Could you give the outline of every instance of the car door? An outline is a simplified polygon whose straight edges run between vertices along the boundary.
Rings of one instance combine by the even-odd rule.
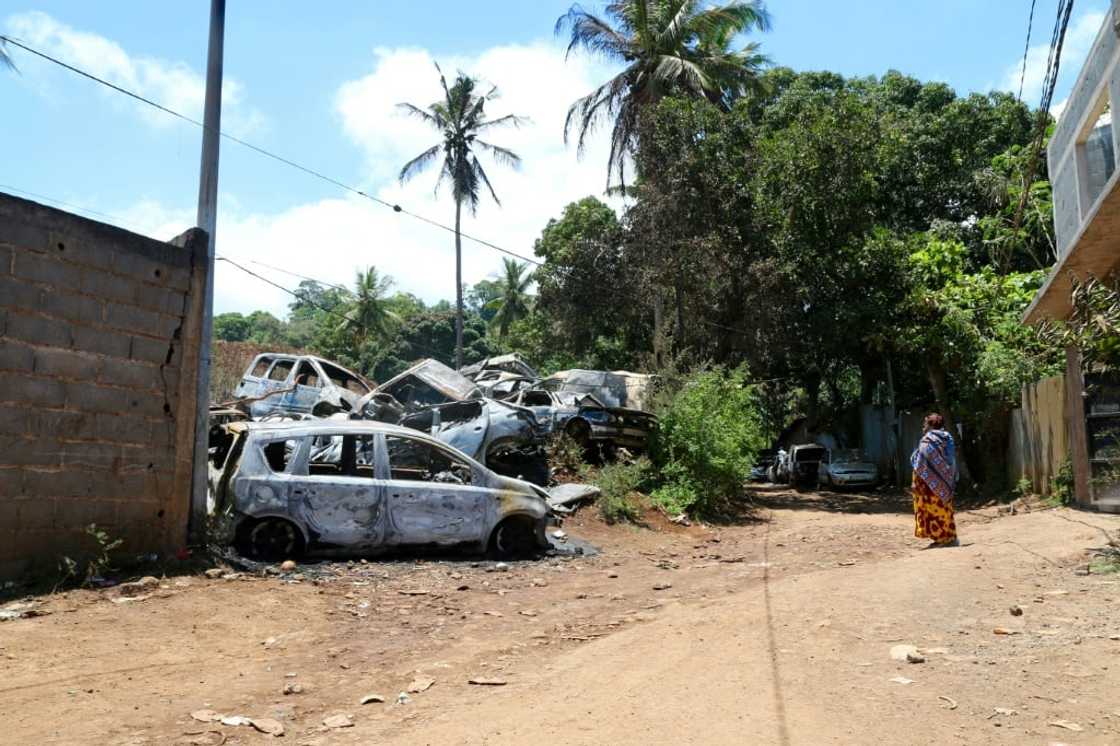
[[[298,458],[289,468],[291,510],[300,516],[312,535],[321,543],[357,549],[372,549],[384,544],[387,522],[384,480],[379,478],[375,466],[378,443],[375,435],[339,432],[306,438]]]
[[[320,397],[323,384],[319,372],[311,365],[310,361],[304,359],[299,361],[285,383],[284,388],[290,389],[280,396],[280,409],[287,412],[304,413],[310,413]]]
[[[480,478],[473,466],[452,451],[437,446],[425,440],[404,435],[385,435],[386,498],[390,525],[388,541],[399,544],[451,544],[480,541],[488,536],[495,513],[495,494],[493,489],[476,484]]]

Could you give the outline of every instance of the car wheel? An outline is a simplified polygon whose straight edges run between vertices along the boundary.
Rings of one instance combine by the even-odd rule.
[[[279,518],[266,518],[258,520],[247,521],[238,528],[237,547],[241,554],[254,560],[269,561],[277,561],[295,558],[301,556],[304,550],[304,540],[299,530],[292,522]]]
[[[494,530],[491,536],[489,549],[491,554],[498,559],[510,559],[530,555],[538,549],[535,521],[527,516],[513,516],[502,521]]]

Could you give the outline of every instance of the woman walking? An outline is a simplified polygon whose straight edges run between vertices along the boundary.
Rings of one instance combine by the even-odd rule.
[[[932,540],[929,547],[959,546],[956,531],[953,502],[958,474],[954,439],[944,428],[944,418],[939,414],[934,413],[925,417],[923,435],[911,458],[913,473],[912,483],[913,505],[915,516],[915,537]]]

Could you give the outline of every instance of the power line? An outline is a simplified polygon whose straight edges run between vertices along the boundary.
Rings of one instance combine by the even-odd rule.
[[[1025,79],[1028,57],[1033,25],[1033,20],[1036,4],[1036,0],[1031,0],[1031,4],[1028,21],[1028,25],[1022,65],[1020,84],[1018,94],[1018,98],[1021,102]]]
[[[217,135],[267,157],[352,193],[442,230],[455,234],[454,228],[389,202],[297,162],[225,132],[218,130]],[[124,95],[205,130],[210,129],[204,123],[72,65],[0,33],[0,40],[10,44]],[[543,266],[543,262],[504,248],[491,242],[460,231],[459,236],[491,249],[537,266]]]

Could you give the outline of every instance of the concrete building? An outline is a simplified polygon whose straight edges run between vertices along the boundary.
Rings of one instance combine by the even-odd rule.
[[[1064,320],[1070,316],[1072,278],[1105,278],[1120,271],[1120,196],[1117,154],[1120,150],[1120,122],[1114,127],[1113,116],[1120,97],[1120,0],[1113,1],[1050,139],[1047,156],[1053,196],[1057,264],[1025,314],[1024,320],[1034,325],[1047,319]],[[1100,509],[1120,511],[1120,490],[1109,475],[1120,468],[1120,448],[1115,441],[1120,428],[1120,398],[1116,382],[1096,371],[1084,371],[1077,350],[1068,350],[1065,380],[1069,457],[1073,467],[1077,502]]]

